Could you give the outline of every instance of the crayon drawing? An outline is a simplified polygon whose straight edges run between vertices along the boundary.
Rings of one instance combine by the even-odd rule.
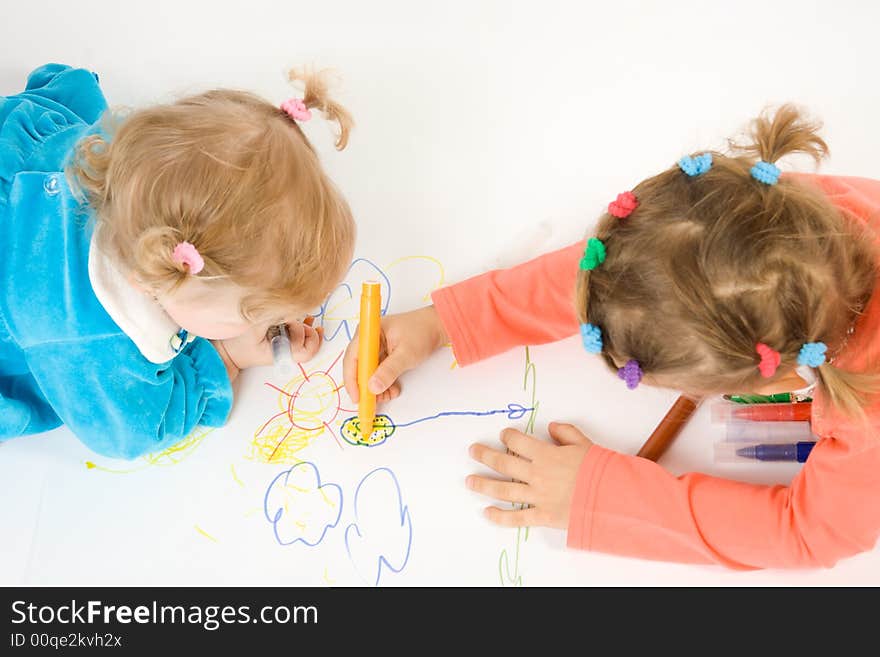
[[[358,258],[353,261],[344,280],[327,299],[316,314],[316,324],[324,327],[325,341],[332,342],[341,336],[346,342],[351,339],[357,326],[359,314],[360,283],[370,280],[380,281],[382,301],[382,315],[386,315],[396,298],[394,294],[394,280],[406,280],[409,287],[418,289],[416,304],[430,302],[430,292],[445,284],[445,271],[441,262],[429,256],[414,255],[395,259],[383,269],[366,258]]]
[[[272,525],[274,536],[278,543],[285,546],[300,542],[309,547],[319,545],[329,531],[338,525],[343,509],[343,491],[337,484],[322,481],[317,466],[308,462],[301,462],[278,474],[269,485],[264,498],[264,512],[266,520]]]
[[[343,449],[334,429],[341,412],[356,412],[356,409],[343,407],[341,385],[337,380],[342,376],[331,373],[342,357],[342,352],[338,352],[326,368],[307,371],[300,364],[300,373],[280,388],[267,381],[265,385],[278,392],[277,402],[279,410],[255,431],[246,459],[266,463],[282,463],[293,464],[300,461],[298,454],[313,442],[326,435],[333,439]]]
[[[520,562],[521,550],[529,536],[529,528],[518,527],[516,531],[516,536],[513,551],[512,563],[507,548],[502,549],[498,562],[498,568],[500,581],[503,586],[522,586],[522,575],[520,571]],[[529,348],[525,347],[525,371],[523,379],[523,391],[530,390],[530,413],[524,432],[530,434],[534,433],[534,426],[539,404],[536,398],[536,369],[534,364],[531,360]],[[521,509],[526,506],[522,504],[513,504],[514,508]]]
[[[115,468],[98,464],[91,460],[84,461],[86,469],[113,474],[125,474],[138,471],[153,466],[171,466],[179,463],[192,455],[205,439],[215,429],[198,426],[191,431],[183,440],[161,451],[146,454],[140,458],[141,464],[127,468]]]
[[[354,503],[355,521],[345,529],[345,546],[350,559],[361,578],[369,584],[378,586],[384,573],[393,574],[400,573],[409,561],[413,537],[412,522],[408,506],[404,503],[398,479],[389,468],[377,468],[365,476],[359,483],[355,492]]]
[[[272,394],[274,409],[247,439],[239,457],[223,463],[224,480],[232,484],[240,503],[239,523],[260,520],[263,528],[254,538],[288,550],[319,550],[324,585],[355,580],[374,586],[392,581],[410,564],[414,538],[411,511],[394,470],[382,464],[352,482],[325,451],[320,466],[308,449],[318,441],[330,441],[339,455],[362,448],[386,448],[412,428],[456,418],[503,417],[511,421],[528,419],[527,430],[533,428],[538,405],[535,393],[535,369],[526,349],[526,370],[522,386],[528,403],[508,402],[483,408],[441,409],[413,418],[377,414],[371,433],[365,437],[360,430],[356,405],[350,402],[342,387],[342,355],[358,323],[358,300],[352,293],[364,278],[379,280],[383,287],[383,313],[389,311],[396,297],[391,297],[405,280],[410,297],[398,301],[406,307],[413,306],[413,285],[418,301],[429,302],[431,290],[444,283],[443,265],[427,255],[399,258],[383,269],[363,257],[352,262],[348,275],[316,313],[316,323],[325,329],[325,345],[315,360],[297,366],[296,375],[285,382],[264,381],[264,389]],[[178,444],[145,456],[128,468],[89,460],[84,463],[90,471],[121,474],[174,465],[192,457],[213,430],[199,427]],[[251,525],[237,529],[200,514],[186,526],[207,546],[235,539],[236,533],[250,532]],[[501,552],[497,565],[502,584],[522,585],[522,548],[528,537],[528,530],[517,530],[515,544]]]
[[[357,416],[350,417],[343,421],[341,427],[341,433],[344,440],[353,445],[373,447],[383,444],[396,430],[425,422],[447,417],[465,416],[482,417],[503,414],[510,420],[518,420],[533,409],[515,403],[509,403],[506,408],[483,411],[442,411],[432,415],[407,422],[395,424],[393,420],[387,415],[377,415],[374,421],[373,430],[369,436],[364,436],[360,429],[360,422]]]

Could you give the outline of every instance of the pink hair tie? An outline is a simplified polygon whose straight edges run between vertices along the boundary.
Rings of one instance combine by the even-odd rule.
[[[615,201],[611,202],[608,206],[608,212],[612,215],[618,218],[624,218],[628,216],[638,207],[639,203],[634,194],[629,190],[618,195]]]
[[[291,98],[281,103],[280,108],[293,119],[299,121],[309,121],[312,115],[311,112],[304,103],[303,99],[297,98]]]
[[[190,275],[197,275],[204,267],[204,260],[194,245],[185,241],[177,244],[173,251],[172,258],[176,263],[183,265],[187,267]]]
[[[781,354],[764,343],[757,343],[755,348],[761,359],[758,368],[763,378],[770,378],[776,373],[777,369],[781,362]]]

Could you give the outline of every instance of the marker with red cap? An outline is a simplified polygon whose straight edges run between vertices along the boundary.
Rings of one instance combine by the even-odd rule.
[[[809,421],[811,417],[812,402],[801,402],[788,404],[781,403],[744,405],[730,403],[718,404],[713,407],[712,412],[713,422],[724,422],[732,420],[740,420],[770,422],[792,422]]]

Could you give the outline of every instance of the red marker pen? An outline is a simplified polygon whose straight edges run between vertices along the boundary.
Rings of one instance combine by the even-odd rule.
[[[719,404],[714,406],[712,410],[713,422],[723,422],[733,420],[759,421],[766,422],[791,422],[810,421],[812,402],[800,402],[802,403],[786,404],[781,403],[748,405],[734,404]]]

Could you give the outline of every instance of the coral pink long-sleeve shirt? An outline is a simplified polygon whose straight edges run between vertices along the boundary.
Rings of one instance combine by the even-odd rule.
[[[571,506],[568,533],[570,547],[658,560],[694,563],[714,563],[737,569],[831,566],[843,557],[872,549],[880,534],[880,399],[869,407],[866,424],[847,418],[826,403],[821,395],[813,401],[813,431],[821,438],[805,464],[789,486],[753,485],[694,472],[675,477],[654,462],[593,445],[581,464]],[[460,365],[466,365],[518,346],[552,342],[579,332],[573,301],[576,276],[584,245],[583,241],[510,269],[493,271],[433,292],[433,299]],[[880,234],[880,181],[841,177],[798,175],[803,184],[817,184],[842,212]],[[863,371],[870,362],[880,362],[880,279],[877,287],[836,365],[852,371]]]

